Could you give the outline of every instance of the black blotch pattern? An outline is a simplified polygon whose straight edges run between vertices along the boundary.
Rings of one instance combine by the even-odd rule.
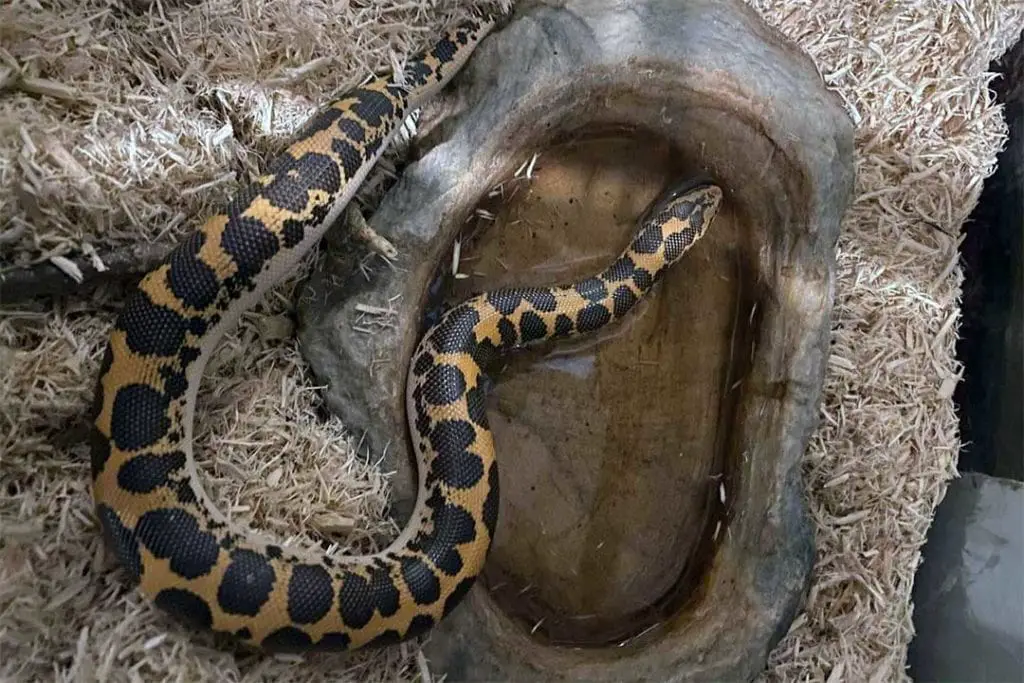
[[[475,428],[469,423],[462,420],[444,420],[437,423],[433,431],[430,435],[430,441],[435,453],[459,453],[466,450],[475,440]]]
[[[351,642],[350,635],[343,633],[327,633],[316,644],[317,649],[327,651],[334,651],[345,650],[349,648]]]
[[[283,551],[279,546],[275,545],[267,545],[265,549],[266,555],[272,559],[280,559],[283,555]]]
[[[704,222],[704,216],[703,209],[695,212],[688,218],[693,228],[694,229],[699,231],[703,226]]]
[[[303,220],[295,220],[289,219],[284,221],[281,233],[285,248],[293,248],[301,242],[305,235],[305,227],[307,222]],[[325,207],[317,207],[323,211]],[[314,210],[314,215],[320,212]]]
[[[446,599],[442,615],[446,616],[459,604],[475,583],[476,577],[469,577],[461,581]]]
[[[426,401],[435,406],[443,406],[452,404],[459,400],[466,388],[466,380],[464,375],[458,367],[448,364],[439,364],[433,366],[427,374],[423,387],[423,395]]]
[[[416,615],[411,621],[409,628],[406,633],[405,637],[409,639],[418,637],[428,632],[435,625],[435,621],[431,615],[427,614]]]
[[[107,541],[117,557],[119,562],[125,569],[134,583],[141,579],[142,567],[139,549],[134,536],[121,522],[115,511],[103,503],[97,505],[97,513]]]
[[[138,355],[163,357],[175,355],[184,342],[186,333],[189,329],[189,320],[168,308],[152,303],[147,293],[141,289],[136,289],[130,296],[117,321],[116,327],[125,332],[125,341],[130,350]]]
[[[350,106],[350,110],[366,123],[375,127],[381,125],[384,119],[392,117],[396,112],[391,100],[379,92],[363,88],[356,88],[349,94],[358,100]]]
[[[197,503],[198,499],[188,479],[173,481],[169,484],[175,494],[176,498],[180,503],[187,504],[192,504]]]
[[[258,182],[254,181],[249,183],[232,197],[225,209],[225,214],[230,222],[237,219],[246,211],[253,201],[259,194],[262,189],[262,185]],[[280,156],[271,162],[271,167],[267,169],[267,173],[272,173],[275,164],[281,164]]]
[[[332,606],[334,594],[330,575],[322,566],[300,564],[293,567],[288,588],[288,615],[295,623],[310,624],[317,622],[326,615]]]
[[[469,390],[466,395],[466,399],[469,417],[478,426],[486,428],[488,424],[486,413],[486,393],[483,387],[479,385]]]
[[[303,211],[309,203],[309,191],[313,189],[322,190],[332,195],[339,191],[341,184],[341,177],[336,163],[330,156],[313,152],[307,152],[298,160],[288,154],[280,155],[272,170],[273,180],[262,188],[261,193],[273,206],[296,213]]]
[[[468,43],[469,35],[467,31],[461,29],[456,31],[455,36],[456,42],[460,45],[464,46]]]
[[[357,144],[364,142],[365,138],[365,127],[357,121],[347,117],[343,117],[337,123],[338,128],[348,139]]]
[[[326,203],[321,203],[313,207],[310,214],[312,223],[320,223],[325,220],[333,207],[333,202],[328,202]],[[287,231],[290,222],[285,222],[285,231]],[[293,244],[297,244],[299,240],[296,240]],[[286,234],[286,242],[289,239]]]
[[[542,318],[536,313],[532,311],[526,311],[522,316],[520,323],[520,327],[523,344],[544,338],[547,334],[547,326]]]
[[[431,340],[436,350],[441,353],[453,353],[464,352],[471,343],[474,347],[476,343],[472,330],[480,321],[479,313],[473,308],[468,306],[459,306],[448,313],[431,334]]]
[[[503,317],[498,322],[497,328],[501,337],[500,347],[504,349],[508,349],[513,348],[516,344],[518,339],[518,335],[515,324],[509,318]]]
[[[405,72],[406,80],[411,84],[415,86],[420,86],[426,84],[434,72],[430,65],[421,60],[416,60],[408,63]]]
[[[635,265],[634,261],[627,255],[623,255],[605,271],[604,276],[609,281],[616,281],[627,280],[633,277]]]
[[[656,224],[651,224],[644,228],[634,240],[632,244],[632,249],[638,253],[647,254],[653,254],[657,252],[662,242],[662,231],[660,225]]]
[[[634,273],[633,280],[637,288],[644,292],[650,288],[653,283],[653,278],[650,272],[642,268],[637,268]]]
[[[110,440],[105,436],[96,428],[92,427],[89,431],[90,457],[92,477],[95,479],[101,473],[110,457],[111,451]]]
[[[286,626],[276,630],[265,637],[260,645],[269,652],[286,653],[293,653],[306,650],[313,644],[310,636],[302,630],[290,626]]]
[[[638,299],[629,287],[623,285],[616,289],[613,296],[614,304],[614,313],[615,317],[620,317],[624,315],[631,309]]]
[[[427,500],[427,506],[432,510],[433,530],[429,533],[420,534],[415,545],[442,571],[451,576],[458,574],[463,569],[463,560],[456,548],[458,545],[474,541],[476,537],[475,521],[471,515],[461,507],[448,503],[440,491],[435,490]]]
[[[309,137],[319,132],[330,129],[333,126],[344,116],[344,112],[336,107],[331,106],[321,110],[315,113],[301,129],[300,137],[303,138]]]
[[[517,309],[521,302],[523,297],[521,292],[516,290],[503,289],[486,293],[486,298],[489,304],[496,310],[503,315],[510,315]]]
[[[538,310],[544,312],[553,312],[557,306],[557,299],[553,292],[547,289],[530,289],[523,292],[523,297],[533,306]]]
[[[387,618],[397,612],[399,605],[399,592],[387,571],[377,567],[369,567],[370,576],[369,580],[353,572],[346,572],[339,595],[339,609],[343,622],[349,627],[355,629],[361,628],[369,622],[375,610]]]
[[[598,304],[593,304],[586,307],[579,312],[576,325],[579,332],[584,333],[598,329],[609,322],[611,318],[611,314],[605,306]]]
[[[673,208],[671,212],[674,217],[684,220],[687,219],[696,207],[697,205],[691,201],[677,203]]]
[[[482,509],[483,521],[493,541],[498,518],[500,493],[498,466],[496,461],[492,461],[488,471],[488,484],[489,490]]]
[[[386,136],[390,131],[391,127],[390,125],[381,129],[379,134],[368,140],[365,146],[365,155],[367,159],[373,158],[381,148]]]
[[[428,413],[422,397],[421,387],[417,387],[413,393],[415,413],[415,425],[418,433],[429,436],[432,421]]]
[[[195,310],[203,310],[213,304],[220,290],[220,283],[213,269],[201,260],[198,255],[206,239],[202,231],[195,231],[177,248],[172,252],[168,260],[169,267],[167,275],[168,284],[172,292],[188,307]]]
[[[168,476],[185,465],[185,454],[179,450],[168,453],[158,454],[146,453],[136,456],[123,464],[119,469],[117,475],[118,486],[127,491],[140,494],[150,493],[157,488],[168,484]]]
[[[434,360],[433,355],[427,352],[418,357],[414,363],[413,374],[418,377],[424,375],[433,366]]]
[[[170,559],[170,567],[172,571],[188,579],[194,579],[207,574],[216,564],[220,550],[216,537],[201,530],[195,518],[186,511],[179,509],[156,509],[144,513],[137,524],[136,533],[143,545],[156,557],[162,559]]]
[[[350,181],[356,175],[363,163],[363,158],[359,149],[345,139],[338,138],[332,141],[332,149],[341,159],[346,181]]]
[[[572,319],[564,314],[559,314],[556,319],[555,324],[555,337],[565,337],[569,335],[573,332],[574,326]]]
[[[452,41],[446,37],[438,41],[432,50],[432,55],[442,62],[449,62],[458,51],[458,46]]]
[[[474,360],[480,368],[488,368],[500,355],[499,350],[488,338],[477,344],[474,344],[474,348],[470,352]]]
[[[226,613],[255,616],[268,599],[274,587],[275,577],[274,569],[260,554],[244,549],[237,549],[231,553],[231,561],[222,578],[217,595],[218,603]]]
[[[454,576],[462,571],[464,563],[461,555],[456,548],[447,547],[444,552],[435,551],[431,553],[431,559],[437,568],[449,576]]]
[[[367,643],[364,647],[373,649],[386,647],[395,645],[402,641],[402,636],[397,630],[389,629],[384,631]]]
[[[432,466],[432,470],[436,477],[451,487],[458,489],[467,489],[476,485],[481,479],[483,475],[483,463],[478,455],[463,450],[458,452],[444,453],[435,460]]]
[[[438,578],[422,560],[414,557],[403,557],[400,559],[402,576],[416,604],[421,605],[430,605],[440,598],[440,584]]]
[[[188,590],[173,588],[168,588],[160,591],[155,598],[156,605],[180,622],[197,629],[208,629],[212,624],[212,615],[209,607],[201,597]]]
[[[247,626],[237,630],[234,634],[235,637],[243,640],[247,640],[251,639],[252,635],[250,630]]]
[[[603,281],[597,278],[588,278],[577,283],[574,288],[583,298],[591,302],[598,302],[607,297],[608,293],[606,285]]]
[[[169,396],[144,384],[129,384],[119,389],[114,398],[111,419],[111,437],[115,445],[123,451],[132,451],[148,447],[160,440],[170,428],[170,420],[167,414],[169,406]]]
[[[690,228],[670,234],[665,240],[665,258],[669,261],[673,261],[679,258],[685,250],[692,242],[696,232]]]
[[[225,227],[221,236],[221,247],[234,261],[237,266],[237,272],[229,280],[228,286],[236,291],[240,285],[247,285],[252,278],[261,271],[265,263],[277,253],[280,247],[277,236],[269,231],[260,221],[250,217],[237,217],[231,219]]]
[[[190,365],[200,356],[200,349],[196,347],[186,346],[181,348],[178,354],[178,358],[184,368]],[[213,322],[215,323],[219,319],[219,315]]]
[[[222,537],[219,543],[219,545],[222,549],[230,551],[236,546],[237,538],[233,535],[229,534]]]
[[[194,335],[199,336],[203,335],[207,331],[209,324],[205,318],[197,316],[189,319],[188,324],[188,331]],[[211,316],[211,321],[215,323],[215,322],[219,321],[219,316]]]
[[[164,381],[164,390],[170,399],[176,399],[181,397],[185,393],[187,386],[187,380],[184,372],[180,372],[171,366],[165,366],[160,368],[160,374]]]

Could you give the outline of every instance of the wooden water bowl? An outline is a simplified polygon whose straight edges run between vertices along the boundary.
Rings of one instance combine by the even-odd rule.
[[[635,680],[744,679],[755,675],[798,611],[813,557],[813,535],[801,496],[800,461],[817,417],[828,347],[836,236],[852,187],[852,125],[811,64],[741,2],[663,0],[628,3],[583,0],[565,3],[523,3],[511,24],[485,41],[449,92],[424,113],[421,151],[370,221],[402,254],[395,269],[379,269],[368,279],[352,270],[353,257],[332,259],[311,281],[299,337],[316,373],[329,384],[329,406],[393,458],[398,518],[408,513],[415,495],[414,469],[408,459],[403,398],[406,365],[432,305],[498,286],[557,284],[598,272],[626,246],[641,214],[664,187],[707,174],[727,193],[722,210],[706,236],[624,321],[593,336],[514,355],[499,373],[487,407],[500,460],[501,500],[496,541],[484,574],[460,608],[434,630],[426,647],[433,668],[454,680]],[[369,339],[350,330],[357,303],[395,307],[397,325]],[[450,268],[452,244],[461,239],[460,271],[470,276],[436,286],[436,273]],[[530,179],[513,177],[536,154]]]

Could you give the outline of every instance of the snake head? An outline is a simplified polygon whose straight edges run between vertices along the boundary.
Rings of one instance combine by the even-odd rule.
[[[673,203],[686,195],[690,195],[695,198],[705,197],[712,203],[721,201],[723,194],[721,189],[708,174],[702,173],[696,176],[688,178],[669,187],[662,201],[657,203]]]
[[[694,226],[699,232],[698,237],[702,235],[707,226],[716,215],[724,196],[723,190],[706,175],[689,178],[669,187],[662,195],[651,204],[641,221],[645,224],[660,215],[668,213],[679,219],[688,220],[695,207],[701,217],[700,224]]]

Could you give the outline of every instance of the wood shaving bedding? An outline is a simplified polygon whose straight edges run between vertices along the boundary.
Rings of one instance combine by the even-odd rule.
[[[959,233],[1006,138],[1002,114],[988,90],[988,62],[1008,48],[1024,23],[1024,7],[1011,1],[750,0],[768,21],[808,51],[857,124],[857,195],[845,219],[840,244],[833,347],[819,429],[808,452],[805,470],[819,550],[807,608],[772,655],[765,681],[905,680],[906,647],[912,636],[910,596],[914,573],[932,514],[955,470],[959,439],[952,395],[961,370],[954,357],[962,275],[957,261]],[[223,201],[324,99],[429,42],[438,29],[474,3],[445,0],[12,0],[0,6],[0,262],[24,265],[137,243],[171,244]],[[88,405],[102,347],[124,291],[107,286],[86,297],[0,305],[0,681],[411,680],[424,677],[427,666],[414,643],[386,651],[311,658],[238,656],[178,627],[129,590],[100,541],[92,511],[82,415]],[[306,543],[342,538],[350,549],[365,550],[396,531],[386,516],[388,477],[355,453],[361,446],[336,418],[327,419],[290,331],[295,280],[277,289],[225,339],[203,382],[197,427],[200,463],[210,492],[232,516]]]

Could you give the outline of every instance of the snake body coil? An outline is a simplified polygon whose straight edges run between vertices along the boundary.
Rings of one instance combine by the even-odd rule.
[[[702,234],[716,213],[722,192],[711,184],[669,194],[654,204],[629,246],[607,271],[567,287],[508,289],[485,293],[451,309],[426,333],[410,363],[406,398],[410,429],[421,476],[418,501],[409,525],[389,547],[376,555],[334,557],[282,547],[256,533],[231,526],[211,502],[199,482],[191,449],[195,397],[205,364],[224,331],[297,264],[344,208],[409,111],[445,85],[494,24],[487,19],[459,24],[427,52],[409,60],[401,87],[394,77],[381,77],[345,94],[312,119],[297,140],[219,214],[212,217],[140,282],[115,324],[103,360],[93,408],[92,469],[94,498],[105,537],[134,582],[160,607],[189,625],[226,634],[268,650],[348,649],[391,643],[425,632],[458,604],[480,573],[493,538],[498,508],[498,475],[480,380],[486,365],[500,354],[536,341],[594,331],[621,317]]]

